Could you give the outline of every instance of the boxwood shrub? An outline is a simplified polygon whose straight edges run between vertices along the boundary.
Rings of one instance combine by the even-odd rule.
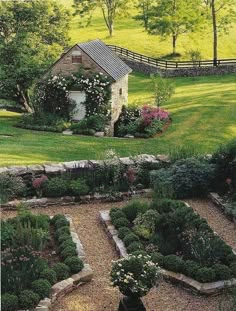
[[[231,270],[228,266],[220,264],[216,264],[212,266],[212,268],[214,271],[216,276],[216,280],[227,280],[231,278]]]
[[[134,200],[125,205],[122,209],[122,210],[125,214],[127,218],[130,222],[133,222],[136,217],[137,217],[138,213],[145,213],[149,207],[148,203],[136,200]]]
[[[136,251],[143,250],[144,247],[143,246],[141,242],[132,242],[132,244],[131,242],[127,248],[127,252],[129,253],[132,253]]]
[[[39,295],[40,299],[42,299],[46,297],[49,297],[51,288],[51,285],[49,281],[45,279],[37,279],[39,280],[35,280],[32,284],[32,287],[33,291]]]
[[[66,247],[70,246],[75,248],[76,246],[76,245],[73,241],[71,235],[70,238],[62,242],[59,246],[59,252],[61,253]]]
[[[20,293],[19,298],[19,304],[22,309],[31,309],[37,305],[40,299],[40,296],[36,293],[31,290],[24,290]]]
[[[67,257],[64,262],[70,269],[70,272],[73,273],[77,273],[81,271],[83,269],[84,265],[82,260],[76,256],[70,256],[72,257]]]
[[[130,245],[130,244],[134,242],[138,242],[140,241],[139,237],[135,234],[133,233],[129,233],[131,234],[126,235],[123,240],[124,243],[126,247]]]
[[[76,256],[77,254],[77,252],[75,247],[71,246],[67,246],[66,248],[62,250],[61,254],[60,254],[64,261],[67,257]]]
[[[129,221],[125,218],[119,218],[117,220],[116,218],[113,222],[113,225],[118,229],[121,227],[129,227]]]
[[[61,214],[57,214],[51,218],[50,222],[53,226],[57,220],[62,219],[66,219],[65,215]]]
[[[196,273],[196,277],[195,277],[197,281],[204,283],[208,282],[212,282],[216,280],[216,276],[215,272],[212,268],[204,267],[199,269],[198,269]]]
[[[1,295],[1,310],[4,311],[14,311],[18,310],[18,298],[17,296],[13,294],[6,293]]]
[[[57,263],[57,264],[53,266],[53,270],[56,272],[57,278],[58,281],[68,278],[69,276],[70,269],[69,268],[66,264],[62,263]]]
[[[61,234],[58,238],[58,243],[60,244],[67,240],[71,240],[72,242],[72,238],[70,234],[68,233],[65,233]]]
[[[120,227],[118,230],[118,237],[121,239],[125,239],[123,238],[132,232],[128,227],[127,227]]]
[[[44,279],[48,280],[49,281],[51,285],[55,284],[57,280],[57,276],[55,271],[52,269],[48,268],[48,269],[43,270],[40,275],[41,278]]]
[[[56,230],[60,228],[65,226],[69,226],[70,224],[70,222],[66,219],[61,219],[63,218],[59,219],[55,222],[54,227],[55,225]]]
[[[70,230],[69,226],[63,226],[61,227],[60,227],[56,230],[55,235],[56,239],[58,239],[60,235],[65,234],[63,233],[68,234],[70,234]]]
[[[171,271],[180,272],[184,271],[184,261],[179,257],[175,255],[168,255],[164,257],[163,265],[166,269]]]

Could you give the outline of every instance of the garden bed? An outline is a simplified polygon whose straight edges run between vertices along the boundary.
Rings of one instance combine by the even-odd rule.
[[[89,265],[82,262],[85,260],[85,254],[71,219],[59,214],[50,218],[45,215],[34,215],[22,210],[17,217],[4,221],[1,228],[2,236],[2,277],[3,281],[2,298],[2,310],[17,310],[20,305],[21,309],[33,309],[38,302],[38,304],[35,310],[49,310],[52,303],[62,296],[71,291],[79,285],[92,279],[93,273]]]
[[[234,217],[231,213],[225,212],[227,211],[227,207],[225,202],[221,196],[217,193],[215,193],[211,192],[210,194],[209,192],[209,196],[212,202],[216,205],[227,215],[230,220],[232,220],[236,225],[236,217]]]
[[[211,282],[201,282],[197,281],[191,277],[179,272],[177,273],[166,269],[162,269],[162,274],[166,279],[170,280],[175,283],[179,283],[190,289],[194,291],[202,294],[209,295],[215,294],[224,289],[236,286],[236,278],[231,278],[226,280],[222,280]],[[109,236],[112,240],[120,257],[126,257],[128,254],[127,250],[123,241],[118,237],[119,233],[113,225],[110,218],[109,211],[101,211],[100,214],[100,219],[106,230]],[[234,257],[236,254],[233,250]]]

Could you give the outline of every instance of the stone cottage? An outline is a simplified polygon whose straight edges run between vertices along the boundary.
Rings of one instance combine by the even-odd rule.
[[[50,69],[52,75],[62,74],[65,75],[70,75],[77,72],[82,67],[84,71],[102,73],[108,76],[112,79],[111,92],[112,90],[111,105],[111,134],[112,134],[114,125],[120,114],[122,106],[128,104],[128,76],[132,69],[125,64],[113,51],[100,40],[94,40],[88,42],[77,44],[62,54],[61,58],[54,63]],[[85,107],[81,104],[85,99],[85,93],[80,91],[71,91],[70,94],[71,98],[76,101],[76,105],[75,112],[73,116],[73,120],[80,120],[84,118],[85,114]]]

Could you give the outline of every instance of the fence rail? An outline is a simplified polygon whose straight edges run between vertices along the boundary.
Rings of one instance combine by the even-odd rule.
[[[112,49],[116,54],[124,58],[125,58],[154,66],[161,69],[166,69],[187,68],[206,67],[210,67],[226,65],[232,65],[236,66],[236,59],[217,59],[216,63],[212,60],[187,61],[178,61],[178,62],[167,60],[162,60],[146,56],[129,50],[118,46],[112,45],[108,45],[108,47]]]

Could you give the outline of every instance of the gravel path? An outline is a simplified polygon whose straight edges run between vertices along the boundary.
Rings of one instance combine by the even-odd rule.
[[[98,204],[96,205],[88,205],[68,207],[55,207],[44,209],[35,209],[34,213],[45,213],[51,215],[59,213],[67,214],[71,216],[83,245],[86,253],[87,261],[91,266],[94,271],[94,280],[80,287],[57,302],[51,310],[56,311],[117,311],[120,297],[119,291],[110,286],[109,275],[112,260],[116,260],[118,258],[114,248],[108,238],[98,219],[99,211],[109,209],[114,205],[108,204]],[[153,289],[143,300],[147,311],[217,311],[219,302],[227,298],[223,295],[215,297],[207,297],[194,295],[184,289],[163,281],[158,289]],[[206,218],[214,230],[228,243],[236,249],[236,241],[235,226],[218,211],[218,209],[209,202],[205,200],[191,200],[187,202],[202,216]],[[15,212],[2,212],[2,218],[15,216]],[[123,205],[119,203],[115,206]]]

